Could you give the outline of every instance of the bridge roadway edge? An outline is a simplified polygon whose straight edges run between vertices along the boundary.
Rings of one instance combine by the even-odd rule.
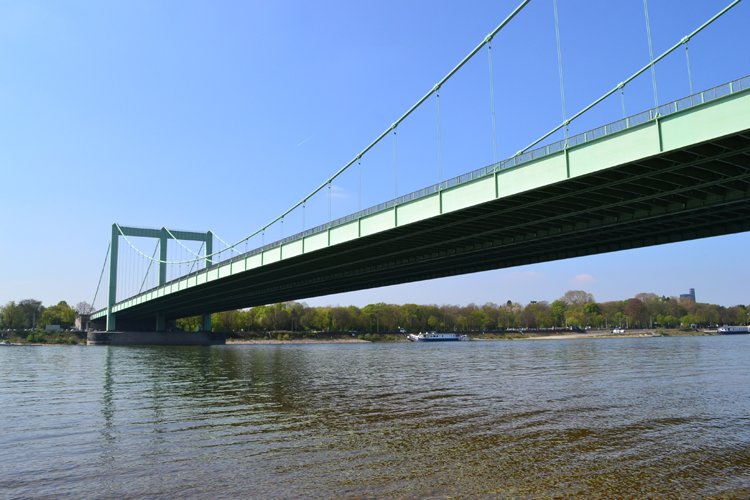
[[[159,310],[170,310],[169,317],[174,318],[249,306],[495,269],[746,231],[750,230],[749,133],[745,128],[739,132],[632,161],[602,170],[596,170],[529,190],[324,248],[163,296],[118,312],[118,319],[147,317]],[[740,123],[747,124],[747,115],[740,115]]]

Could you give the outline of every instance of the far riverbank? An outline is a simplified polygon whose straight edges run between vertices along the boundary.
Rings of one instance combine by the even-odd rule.
[[[458,332],[467,335],[474,341],[542,340],[568,340],[614,338],[655,337],[700,336],[718,335],[715,330],[692,331],[684,331],[677,329],[654,330],[648,329],[632,329],[623,334],[614,334],[607,330],[601,330],[573,333],[567,330],[548,331],[500,332]],[[346,333],[319,333],[320,338],[278,338],[277,332],[273,332],[268,338],[243,338],[231,333],[227,334],[226,345],[265,345],[302,344],[340,344],[373,343],[405,343],[409,342],[405,334],[393,332],[352,336]],[[3,340],[11,341],[14,345],[38,346],[45,345],[86,345],[85,332],[58,332],[38,337],[31,342],[26,337],[15,332],[5,332]]]
[[[371,341],[353,338],[354,339],[306,339],[284,340],[238,340],[234,339],[226,341],[226,345],[256,345],[265,344],[269,345],[292,344],[341,344],[364,343],[371,343]]]
[[[669,337],[676,336],[706,336],[717,335],[718,333],[714,331],[682,331],[678,330],[670,331],[665,330],[662,334],[652,330],[633,330],[623,334],[614,334],[607,331],[599,331],[583,333],[548,335],[530,336],[528,340],[574,339],[607,338]]]

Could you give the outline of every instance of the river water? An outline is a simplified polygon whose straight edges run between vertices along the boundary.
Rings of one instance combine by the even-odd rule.
[[[750,336],[702,337],[472,342],[430,344],[246,345],[206,347],[2,347],[0,355],[3,382],[0,391],[0,498],[183,498],[566,498],[750,498]]]

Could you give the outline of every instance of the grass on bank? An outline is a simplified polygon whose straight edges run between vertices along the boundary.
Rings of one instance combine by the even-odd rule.
[[[1,340],[6,340],[15,344],[42,344],[65,345],[86,345],[87,341],[87,332],[46,331],[25,330],[23,331],[3,331]]]

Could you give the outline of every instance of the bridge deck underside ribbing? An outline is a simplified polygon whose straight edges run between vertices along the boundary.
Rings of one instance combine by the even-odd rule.
[[[580,176],[371,235],[264,266],[145,302],[118,312],[118,321],[151,317],[161,311],[170,319],[291,300],[589,255],[740,232],[750,230],[750,129],[735,134]]]

